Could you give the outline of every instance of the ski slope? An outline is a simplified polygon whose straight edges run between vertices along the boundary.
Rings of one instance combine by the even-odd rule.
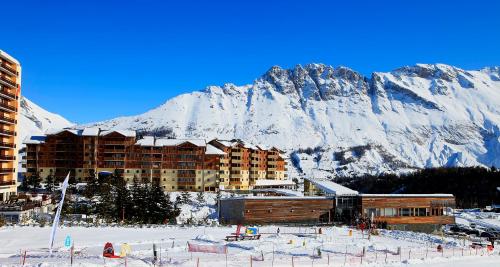
[[[498,266],[500,259],[497,251],[489,253],[485,250],[472,250],[463,245],[463,241],[418,233],[393,231],[383,231],[377,236],[371,236],[370,240],[359,231],[354,230],[350,237],[348,228],[328,227],[322,229],[322,234],[317,234],[320,228],[302,227],[288,227],[280,226],[280,235],[276,234],[277,226],[268,226],[260,228],[262,239],[234,242],[223,241],[224,237],[235,231],[236,227],[175,226],[149,227],[60,227],[57,233],[53,257],[49,257],[48,248],[49,227],[26,227],[5,227],[0,229],[0,266],[15,266],[21,262],[20,251],[26,251],[25,266],[70,266],[69,250],[63,246],[66,235],[71,235],[75,247],[74,266],[123,266],[126,259],[103,259],[102,250],[106,242],[112,242],[118,255],[122,243],[127,242],[133,249],[127,260],[128,266],[153,266],[153,243],[157,245],[158,254],[163,266],[196,266],[197,262],[202,266],[226,266],[226,255],[220,254],[188,253],[186,249],[187,242],[208,245],[228,245],[227,266],[249,266],[252,257],[252,266],[292,266],[292,260],[295,266],[425,266]],[[444,245],[444,253],[437,252],[435,247],[439,244]],[[366,252],[364,257],[360,257],[364,248]],[[401,246],[401,255],[396,253]],[[319,248],[322,257],[317,257]],[[263,255],[264,261],[259,261]]]

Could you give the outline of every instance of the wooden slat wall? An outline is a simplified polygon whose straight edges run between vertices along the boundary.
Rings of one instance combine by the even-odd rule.
[[[452,216],[423,216],[419,217],[375,217],[375,221],[384,221],[388,223],[389,224],[451,224],[455,223],[455,218]]]
[[[455,199],[452,197],[443,197],[439,198],[435,197],[366,197],[362,196],[362,209],[369,208],[404,208],[427,207],[431,208],[431,201],[450,201],[454,202]]]
[[[308,222],[319,221],[321,215],[327,215],[334,207],[334,199],[300,199],[295,200],[285,199],[268,199],[264,200],[250,199],[245,201],[244,215],[246,223],[259,223],[292,222]]]
[[[455,200],[453,197],[366,197],[362,196],[362,209],[373,208],[431,208],[431,202],[436,201],[440,202],[443,201],[448,201],[453,204]],[[455,222],[454,216],[396,216],[394,217],[375,217],[375,221],[384,221],[390,224],[450,224]]]

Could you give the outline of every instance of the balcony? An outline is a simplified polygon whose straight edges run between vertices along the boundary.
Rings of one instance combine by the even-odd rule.
[[[0,173],[10,173],[14,172],[15,169],[13,168],[0,168]]]
[[[15,136],[15,132],[13,131],[2,129],[0,129],[0,135],[13,136]]]
[[[1,89],[0,87],[0,95],[10,99],[11,100],[16,100],[16,96],[8,91],[7,89],[2,87]]]
[[[0,121],[3,121],[7,123],[14,124],[16,123],[16,120],[11,118],[9,118],[3,115],[0,115]]]
[[[4,76],[1,76],[0,79],[1,82],[6,85],[11,87],[12,88],[16,88],[17,90],[17,84]]]
[[[17,112],[17,108],[14,106],[7,104],[3,102],[0,102],[0,108],[2,108],[8,111],[13,112]]]
[[[18,74],[17,70],[11,67],[4,62],[0,65],[1,69],[2,68],[8,72],[12,75],[17,76]]]
[[[0,147],[7,148],[14,148],[16,147],[15,144],[10,143],[0,142]]]
[[[16,157],[15,156],[5,155],[0,155],[0,161],[12,161],[16,159]]]
[[[16,185],[16,181],[12,180],[13,181],[0,181],[0,186],[5,186]]]

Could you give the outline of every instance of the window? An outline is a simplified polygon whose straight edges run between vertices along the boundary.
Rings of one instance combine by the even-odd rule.
[[[415,208],[415,216],[427,216],[426,208]]]
[[[384,208],[384,216],[388,217],[392,217],[397,215],[396,209],[392,208]]]
[[[408,208],[401,208],[400,211],[400,216],[411,216],[411,212],[410,210],[412,209]]]

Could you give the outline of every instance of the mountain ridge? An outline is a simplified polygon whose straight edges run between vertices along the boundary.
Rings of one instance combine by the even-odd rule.
[[[293,171],[307,175],[331,177],[389,172],[404,172],[419,168],[446,166],[500,166],[500,68],[496,66],[469,71],[445,64],[420,64],[402,67],[389,72],[375,72],[367,77],[347,67],[334,67],[323,64],[314,63],[289,69],[273,66],[251,84],[240,86],[229,83],[219,86],[208,86],[204,89],[179,95],[142,114],[122,117],[79,126],[96,126],[104,128],[130,129],[151,132],[170,133],[178,137],[241,139],[251,143],[276,146],[285,150],[290,156]]]

